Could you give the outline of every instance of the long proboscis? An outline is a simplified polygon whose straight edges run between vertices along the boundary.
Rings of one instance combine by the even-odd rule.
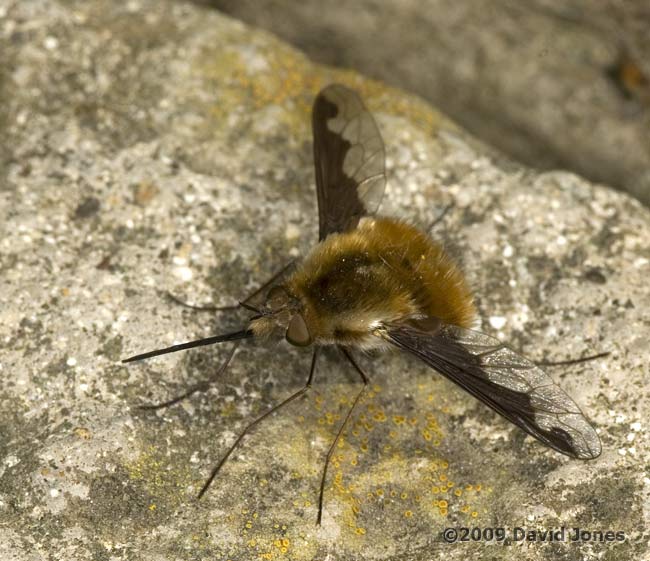
[[[122,360],[122,363],[128,363],[143,360],[162,355],[192,348],[224,342],[250,338],[254,335],[252,330],[248,329],[239,331],[196,340],[140,354]]]

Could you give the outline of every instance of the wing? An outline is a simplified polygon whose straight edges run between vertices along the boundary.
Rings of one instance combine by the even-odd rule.
[[[330,233],[345,231],[355,227],[362,216],[376,212],[382,198],[386,183],[384,145],[377,125],[357,94],[345,86],[334,84],[323,89],[315,99],[312,114],[313,140],[315,169],[319,214],[319,239],[323,241]]]
[[[600,438],[575,403],[551,378],[532,362],[504,345],[499,340],[479,332],[437,322],[435,331],[422,331],[415,325],[405,323],[387,326],[380,334],[392,344],[416,356],[532,436],[554,449],[569,456],[581,459],[594,459],[601,454]]]

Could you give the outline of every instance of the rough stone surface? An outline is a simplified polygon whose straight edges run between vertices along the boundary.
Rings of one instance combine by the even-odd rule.
[[[479,137],[521,161],[539,169],[565,168],[632,193],[648,205],[650,200],[650,2],[620,2],[616,0],[528,0],[524,2],[513,0],[486,3],[451,0],[329,1],[324,9],[322,1],[287,2],[283,0],[198,0],[282,36],[321,62],[351,67],[370,76],[421,95]]]
[[[644,559],[649,555],[648,386],[650,212],[630,198],[566,173],[539,174],[496,159],[426,104],[354,74],[318,67],[274,38],[196,6],[159,0],[125,2],[25,0],[1,4],[0,51],[2,57],[0,227],[0,558],[24,561],[37,559],[414,560],[485,558],[485,543],[445,544],[440,536],[444,527],[569,528],[625,532],[622,543],[514,543],[489,547],[491,559]],[[197,313],[168,301],[166,291],[193,303],[231,304],[315,242],[317,231],[309,121],[311,99],[323,85],[336,79],[358,89],[375,114],[386,141],[389,185],[381,212],[428,224],[451,202],[454,206],[434,230],[460,259],[476,292],[484,330],[506,339],[534,359],[558,360],[606,350],[612,355],[596,362],[552,369],[552,375],[578,402],[600,431],[604,450],[600,459],[586,463],[570,460],[538,444],[422,365],[398,353],[359,357],[373,381],[330,465],[322,527],[315,526],[318,486],[324,455],[359,384],[335,353],[326,353],[311,394],[259,425],[232,456],[202,501],[194,497],[213,466],[246,423],[305,383],[310,354],[279,342],[245,344],[218,385],[157,414],[138,409],[138,405],[165,400],[214,373],[228,348],[209,347],[128,366],[118,362],[133,353],[238,327],[246,315]]]

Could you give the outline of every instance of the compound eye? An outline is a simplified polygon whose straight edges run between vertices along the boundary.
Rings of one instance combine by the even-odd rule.
[[[278,310],[283,308],[287,306],[289,302],[289,296],[285,289],[281,286],[275,286],[271,288],[267,295],[266,305],[272,310]]]
[[[285,337],[290,344],[301,347],[310,345],[312,343],[312,339],[305,321],[303,317],[300,313],[296,313],[292,318],[288,326]]]

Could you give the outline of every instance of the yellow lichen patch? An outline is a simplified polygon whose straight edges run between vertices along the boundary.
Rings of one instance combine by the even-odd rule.
[[[84,427],[76,427],[74,430],[75,435],[85,440],[89,440],[92,436],[90,430]]]
[[[201,111],[213,117],[197,125],[195,136],[199,137],[228,132],[227,119],[241,110],[262,112],[270,108],[282,108],[272,114],[274,122],[301,138],[307,138],[309,134],[310,111],[316,93],[329,83],[336,82],[344,84],[356,90],[364,100],[371,112],[386,113],[406,118],[427,135],[435,134],[443,124],[447,128],[452,130],[456,127],[425,103],[416,98],[406,96],[400,91],[398,96],[385,84],[362,78],[354,71],[319,67],[295,50],[279,42],[270,47],[268,37],[261,41],[252,33],[251,38],[245,45],[240,37],[232,36],[232,43],[223,43],[230,40],[220,37],[219,48],[205,46],[194,60],[191,77],[204,84],[192,90],[214,92],[213,100],[207,101],[197,95],[190,101],[195,105],[208,105]]]
[[[380,472],[357,474],[354,485],[362,491],[356,496],[349,496],[345,500],[351,505],[350,512],[353,518],[345,520],[348,528],[366,527],[358,523],[363,520],[364,512],[363,504],[381,503],[383,516],[394,517],[413,518],[422,510],[423,515],[445,518],[453,512],[471,517],[471,512],[479,512],[476,508],[466,502],[458,502],[466,484],[462,484],[460,488],[456,489],[456,483],[450,479],[446,460],[428,460],[428,464],[423,464],[415,475],[407,460],[397,452],[393,457],[382,459]],[[350,475],[342,469],[336,473],[333,486],[339,499],[343,501],[343,492],[352,493],[351,487],[345,485],[345,479]],[[395,474],[410,473],[406,481]],[[369,487],[368,482],[378,483],[383,480],[383,484]],[[426,482],[435,480],[436,486],[427,486]],[[476,484],[469,484],[473,489]],[[460,490],[460,494],[452,491]],[[403,505],[401,510],[399,504]]]
[[[329,412],[327,412],[324,417],[323,419],[323,423],[332,426],[336,421],[340,420],[340,415]]]
[[[288,538],[280,538],[282,539],[278,539],[274,540],[273,544],[277,551],[278,550],[283,555],[287,553],[291,542]]]
[[[135,460],[124,465],[130,479],[142,481],[150,494],[157,499],[155,508],[150,510],[156,510],[164,504],[169,504],[176,506],[186,501],[186,489],[197,482],[196,475],[186,462],[174,462],[164,455],[154,446],[149,446],[146,451],[140,454]]]
[[[325,486],[324,501],[324,519],[333,514],[337,517],[339,526],[347,528],[351,535],[359,539],[366,537],[356,529],[362,528],[373,536],[372,521],[380,508],[383,516],[391,519],[393,524],[405,523],[404,518],[426,517],[434,523],[452,515],[470,517],[472,512],[481,512],[482,505],[475,500],[478,483],[474,481],[464,481],[451,469],[448,461],[437,456],[435,445],[445,438],[441,426],[442,420],[440,410],[425,407],[427,392],[408,391],[415,397],[416,405],[406,410],[401,410],[378,392],[358,404],[342,431],[338,443],[333,442],[353,401],[349,383],[328,384],[327,393],[310,400],[311,413],[301,412],[315,433],[323,454],[330,445],[334,444]],[[308,515],[308,509],[315,510],[318,497],[309,492],[306,496],[289,498],[288,504]],[[323,464],[315,463],[311,456],[307,462],[313,466],[309,475],[309,469],[301,476],[318,484]],[[419,444],[419,449],[413,446],[414,441]],[[472,489],[468,496],[467,486]],[[423,383],[428,388],[428,380]]]
[[[380,443],[391,431],[398,444],[401,439],[411,439],[414,431],[413,426],[418,424],[419,418],[413,423],[405,416],[395,414],[397,420],[376,403],[369,402],[364,410],[368,413],[359,413],[356,423],[364,433],[371,427],[378,431],[382,420],[393,419],[390,432],[384,429],[373,440],[375,452],[368,460],[358,452],[369,452],[369,438],[361,438],[353,430],[349,435],[348,447],[340,454],[341,458],[332,458],[332,467],[338,468],[335,474],[330,487],[326,492],[333,492],[339,502],[348,503],[350,517],[346,519],[346,526],[354,530],[361,526],[356,519],[364,514],[363,503],[382,502],[384,510],[393,508],[394,516],[398,514],[396,501],[402,502],[411,513],[416,513],[415,504],[421,501],[422,494],[418,493],[417,501],[411,492],[416,490],[411,481],[400,481],[399,473],[409,473],[408,460],[402,457],[399,446]],[[376,485],[369,487],[370,482],[378,482],[377,477],[378,473],[366,473],[363,468],[372,463],[378,447],[381,451],[379,454],[380,464],[383,468],[379,479],[388,486]],[[363,472],[356,471],[360,466]],[[403,488],[405,482],[409,487]],[[355,489],[360,489],[357,495]],[[352,484],[345,482],[352,480]],[[347,463],[343,460],[349,458]]]
[[[282,559],[289,555],[293,546],[291,539],[285,536],[279,537],[272,537],[262,536],[254,540],[249,540],[249,548],[257,550],[259,559],[270,560]]]
[[[387,418],[384,412],[380,410],[381,411],[377,411],[373,416],[373,419],[378,422],[384,422],[386,419]]]

